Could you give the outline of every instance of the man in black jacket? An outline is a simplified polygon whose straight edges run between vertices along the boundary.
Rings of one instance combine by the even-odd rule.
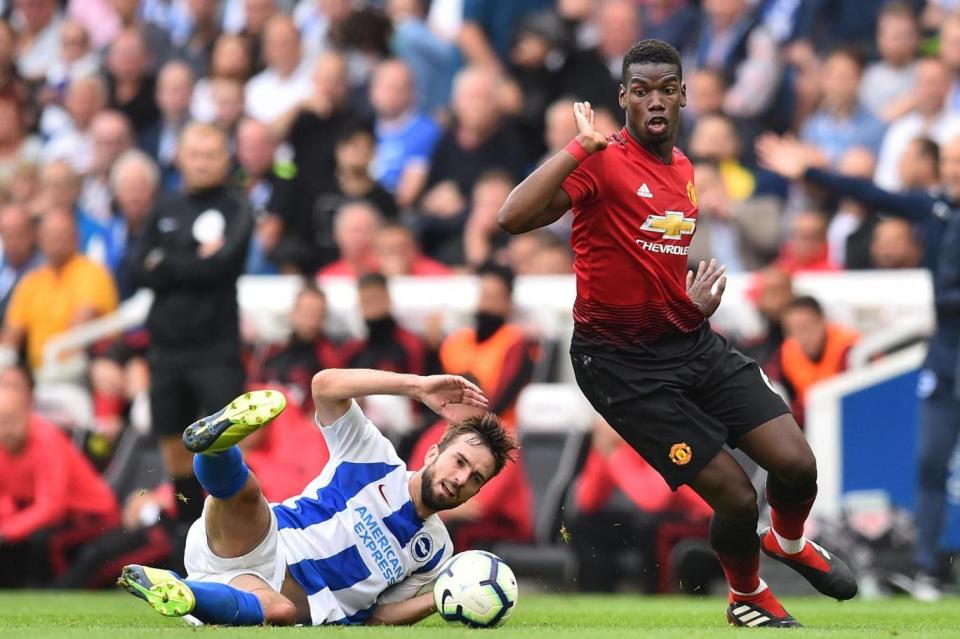
[[[226,136],[212,125],[194,123],[183,131],[176,160],[183,177],[184,191],[162,200],[152,213],[140,240],[130,256],[130,271],[136,285],[153,289],[155,296],[147,321],[151,342],[148,356],[151,372],[150,396],[153,428],[159,439],[165,463],[177,494],[177,519],[180,524],[190,524],[202,514],[203,492],[192,473],[192,455],[181,445],[181,426],[223,406],[243,391],[245,378],[240,356],[240,341],[236,281],[243,271],[253,224],[250,208],[242,192],[226,185],[230,159]]]

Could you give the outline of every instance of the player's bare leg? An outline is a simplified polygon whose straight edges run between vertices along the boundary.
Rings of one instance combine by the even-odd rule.
[[[718,556],[730,587],[730,603],[727,613],[728,621],[735,625],[757,627],[799,627],[798,622],[786,612],[759,576],[759,558],[760,544],[756,533],[758,518],[757,494],[749,478],[735,459],[726,450],[720,450],[714,457],[697,475],[690,485],[714,510],[709,533],[710,544]]]
[[[772,527],[762,532],[762,550],[769,556],[791,567],[802,575],[821,593],[839,600],[851,599],[857,592],[857,583],[851,571],[840,559],[803,536],[804,525],[817,494],[817,469],[815,457],[800,429],[789,413],[767,422],[743,435],[737,445],[769,473],[766,488],[767,500],[771,507]]]
[[[271,514],[257,479],[249,470],[236,443],[272,421],[285,408],[285,397],[277,391],[254,391],[241,396],[219,411],[190,425],[183,433],[183,444],[194,454],[193,469],[197,478],[209,494],[204,521],[209,549],[217,556],[226,558],[241,557],[256,549],[269,533]],[[131,564],[124,568],[118,583],[132,594],[146,601],[157,611],[167,616],[193,615],[202,622],[228,625],[293,624],[296,618],[296,608],[290,600],[274,590],[264,581],[252,575],[242,575],[232,579],[231,584],[186,580],[173,572]]]

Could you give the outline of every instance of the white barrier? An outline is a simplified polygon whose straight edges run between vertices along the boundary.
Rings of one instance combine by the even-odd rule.
[[[928,272],[920,270],[801,274],[793,280],[796,292],[817,296],[831,318],[854,326],[866,334],[905,323],[928,328],[933,326],[932,289]],[[394,311],[401,323],[414,330],[422,330],[437,313],[447,332],[468,322],[475,305],[478,289],[473,275],[426,278],[397,277],[389,281]],[[574,276],[526,276],[517,278],[514,297],[518,319],[535,335],[567,343],[572,327],[571,310],[575,296]],[[85,369],[82,357],[71,362],[64,355],[144,322],[152,297],[150,291],[142,291],[119,307],[119,311],[56,336],[45,348],[44,365],[37,377],[43,380],[73,379]],[[238,283],[238,298],[246,337],[266,341],[280,341],[288,332],[287,315],[303,280],[294,276],[243,276]],[[731,274],[723,302],[711,322],[716,329],[735,338],[748,339],[762,331],[762,323],[748,296],[753,280],[750,274]],[[326,278],[321,284],[328,297],[330,334],[361,336],[364,326],[357,309],[355,284],[350,278]]]

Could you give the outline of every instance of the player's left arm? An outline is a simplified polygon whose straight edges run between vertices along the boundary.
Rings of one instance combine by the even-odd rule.
[[[719,306],[726,285],[725,266],[719,265],[715,259],[711,259],[709,264],[701,261],[696,272],[688,271],[686,278],[686,291],[690,299],[703,313],[706,319],[711,317]],[[713,290],[716,284],[716,291]]]
[[[371,617],[365,622],[369,625],[409,625],[414,624],[429,616],[437,611],[432,590],[403,601],[381,604],[376,607]]]

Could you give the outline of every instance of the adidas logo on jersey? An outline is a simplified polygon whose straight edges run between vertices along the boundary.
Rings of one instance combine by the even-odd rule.
[[[637,189],[636,193],[639,197],[646,198],[653,198],[653,195],[646,183],[642,183],[640,187]]]

